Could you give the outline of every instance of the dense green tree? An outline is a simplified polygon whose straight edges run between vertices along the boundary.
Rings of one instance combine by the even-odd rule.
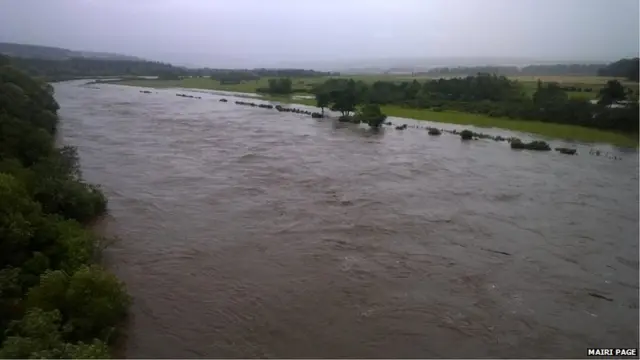
[[[83,227],[80,222],[88,222],[106,211],[106,199],[100,190],[82,179],[76,149],[71,147],[56,148],[53,143],[58,121],[57,112],[58,106],[53,97],[53,87],[34,79],[10,66],[4,65],[0,67],[0,358],[104,358],[109,356],[107,343],[112,340],[116,327],[126,314],[129,299],[122,284],[112,275],[92,264],[98,244],[97,238]]]
[[[268,92],[272,94],[290,94],[293,90],[292,86],[292,82],[290,78],[276,78],[268,80]]]
[[[624,87],[622,85],[618,80],[609,80],[606,85],[606,86],[601,89],[598,95],[599,99],[599,103],[603,105],[608,105],[627,99],[627,94]]]
[[[620,60],[610,64],[602,68],[598,72],[598,76],[618,77],[625,78],[632,81],[638,82],[639,80],[640,58],[636,57],[634,58],[629,58]]]
[[[371,127],[376,129],[381,127],[385,120],[387,116],[382,112],[379,105],[375,104],[365,104],[356,115],[356,117],[360,122],[368,124]]]
[[[330,93],[320,91],[322,92],[315,93],[316,102],[316,106],[320,108],[321,108],[322,113],[323,118],[324,116],[324,109],[330,105],[331,97]]]
[[[537,89],[532,96],[527,95],[522,84],[504,77],[491,74],[479,74],[462,78],[427,80],[420,84],[416,81],[406,82],[377,81],[369,86],[361,82],[339,78],[329,79],[314,89],[317,101],[320,93],[328,94],[331,109],[341,112],[344,120],[361,104],[393,105],[417,108],[426,108],[435,111],[458,111],[483,114],[493,117],[498,117],[570,124],[609,130],[637,133],[638,113],[632,110],[637,107],[637,96],[625,91],[618,82],[613,81],[606,86],[603,94],[605,99],[631,99],[630,103],[621,108],[608,108],[579,99],[570,99],[566,91],[574,91],[560,84],[539,82]]]

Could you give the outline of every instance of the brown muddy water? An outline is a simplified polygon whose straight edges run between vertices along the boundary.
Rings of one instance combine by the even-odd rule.
[[[102,185],[109,198],[110,215],[103,225],[107,233],[121,239],[108,250],[109,266],[125,281],[134,300],[125,351],[127,357],[385,357],[585,357],[587,347],[638,347],[638,156],[635,150],[620,154],[624,159],[616,161],[588,155],[588,147],[579,146],[580,156],[510,150],[507,144],[488,141],[461,142],[456,136],[430,137],[425,130],[386,130],[379,134],[301,115],[248,107],[218,102],[220,95],[197,93],[203,100],[175,97],[176,90],[153,90],[152,94],[139,94],[139,88],[112,85],[84,88],[79,81],[55,84],[62,122],[62,141],[78,147],[85,178]]]

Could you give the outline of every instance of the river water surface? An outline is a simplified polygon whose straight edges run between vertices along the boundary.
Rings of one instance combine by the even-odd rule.
[[[579,146],[580,156],[510,150],[508,144],[482,140],[464,143],[452,135],[429,137],[424,129],[386,130],[377,135],[356,126],[338,126],[331,121],[251,107],[219,102],[220,95],[198,93],[202,100],[174,96],[177,90],[153,90],[153,94],[141,94],[138,88],[113,85],[84,88],[79,81],[55,84],[60,107],[62,141],[78,147],[84,175],[89,181],[101,184],[108,196],[110,215],[103,225],[107,233],[120,238],[107,252],[110,267],[126,284],[134,299],[125,352],[130,357],[586,357],[586,347],[638,347],[638,153],[616,153],[622,160],[588,156],[588,147]]]

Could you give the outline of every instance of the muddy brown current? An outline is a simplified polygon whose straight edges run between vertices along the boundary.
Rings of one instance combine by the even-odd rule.
[[[579,146],[579,156],[511,150],[507,144],[484,140],[462,142],[453,135],[430,137],[424,129],[386,130],[379,134],[302,115],[234,105],[234,97],[221,104],[219,94],[195,93],[202,100],[177,97],[178,90],[158,90],[142,95],[139,88],[111,85],[86,88],[79,81],[56,84],[56,96],[61,105],[62,142],[78,146],[85,178],[102,185],[109,198],[109,216],[102,225],[107,233],[120,239],[107,251],[108,266],[125,282],[134,299],[124,354],[132,357],[586,357],[586,347],[638,347],[638,156],[635,151],[605,150],[622,157],[622,161],[588,155],[589,147]]]

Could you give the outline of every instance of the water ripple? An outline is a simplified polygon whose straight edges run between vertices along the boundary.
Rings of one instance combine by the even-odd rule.
[[[584,357],[587,347],[638,347],[638,153],[627,153],[617,162],[592,157],[511,151],[506,144],[481,141],[464,143],[451,136],[434,138],[419,130],[370,132],[365,129],[292,114],[234,105],[231,94],[200,92],[201,100],[175,97],[176,90],[166,89],[143,95],[136,88],[108,85],[89,91],[72,82],[55,84],[61,107],[63,141],[78,146],[86,179],[103,185],[111,201],[105,231],[122,239],[106,254],[114,271],[125,280],[135,300],[126,349],[128,357],[329,357],[392,358],[401,357]],[[588,154],[588,147],[579,146],[579,153]],[[606,302],[589,293],[612,299]],[[230,103],[218,102],[224,95]]]

